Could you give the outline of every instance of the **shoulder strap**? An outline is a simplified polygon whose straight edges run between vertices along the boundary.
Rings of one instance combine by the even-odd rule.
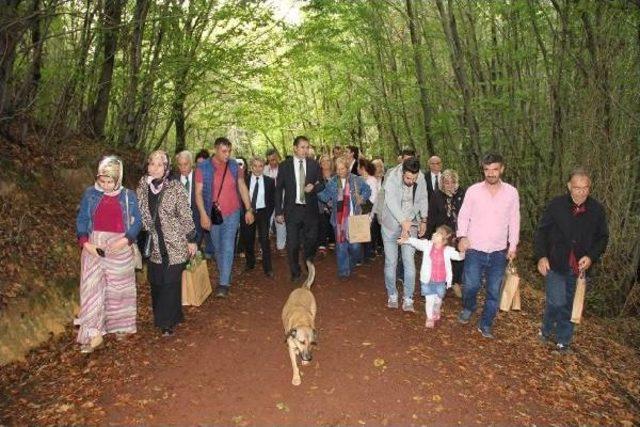
[[[130,222],[129,205],[128,193],[128,189],[125,188],[125,197],[126,211],[127,223],[125,228],[128,230],[131,224]]]
[[[229,162],[227,161],[225,165],[225,170],[223,174],[223,178],[222,178],[218,193],[218,196],[214,203],[217,203],[219,199],[223,184],[228,170]]]

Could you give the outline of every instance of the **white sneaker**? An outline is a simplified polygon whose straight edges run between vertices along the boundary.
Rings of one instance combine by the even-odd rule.
[[[387,307],[393,309],[397,309],[399,306],[398,301],[398,297],[397,295],[395,296],[389,296],[388,298]]]
[[[406,312],[415,312],[413,302],[413,300],[408,299],[404,298],[406,299],[403,299],[402,310]]]

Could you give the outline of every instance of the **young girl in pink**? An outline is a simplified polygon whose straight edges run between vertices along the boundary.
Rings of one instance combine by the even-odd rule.
[[[453,234],[450,227],[444,225],[437,228],[433,235],[431,240],[403,237],[397,240],[401,244],[410,244],[416,249],[424,252],[420,275],[421,293],[425,298],[425,309],[427,318],[425,324],[426,328],[434,328],[436,321],[440,320],[440,313],[445,292],[452,284],[452,273],[451,260],[464,260],[464,252],[460,253],[448,244]]]

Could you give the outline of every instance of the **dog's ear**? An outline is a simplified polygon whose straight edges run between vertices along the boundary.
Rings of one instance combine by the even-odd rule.
[[[313,329],[312,332],[311,344],[317,344],[318,336],[319,335],[317,330],[315,329]]]

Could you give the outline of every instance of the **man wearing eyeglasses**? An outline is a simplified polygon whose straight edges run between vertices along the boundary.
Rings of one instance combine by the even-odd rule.
[[[442,161],[440,157],[436,156],[433,156],[428,159],[429,173],[425,173],[425,177],[426,179],[428,196],[429,200],[430,200],[435,191],[439,190],[439,180],[440,174],[442,170]]]

